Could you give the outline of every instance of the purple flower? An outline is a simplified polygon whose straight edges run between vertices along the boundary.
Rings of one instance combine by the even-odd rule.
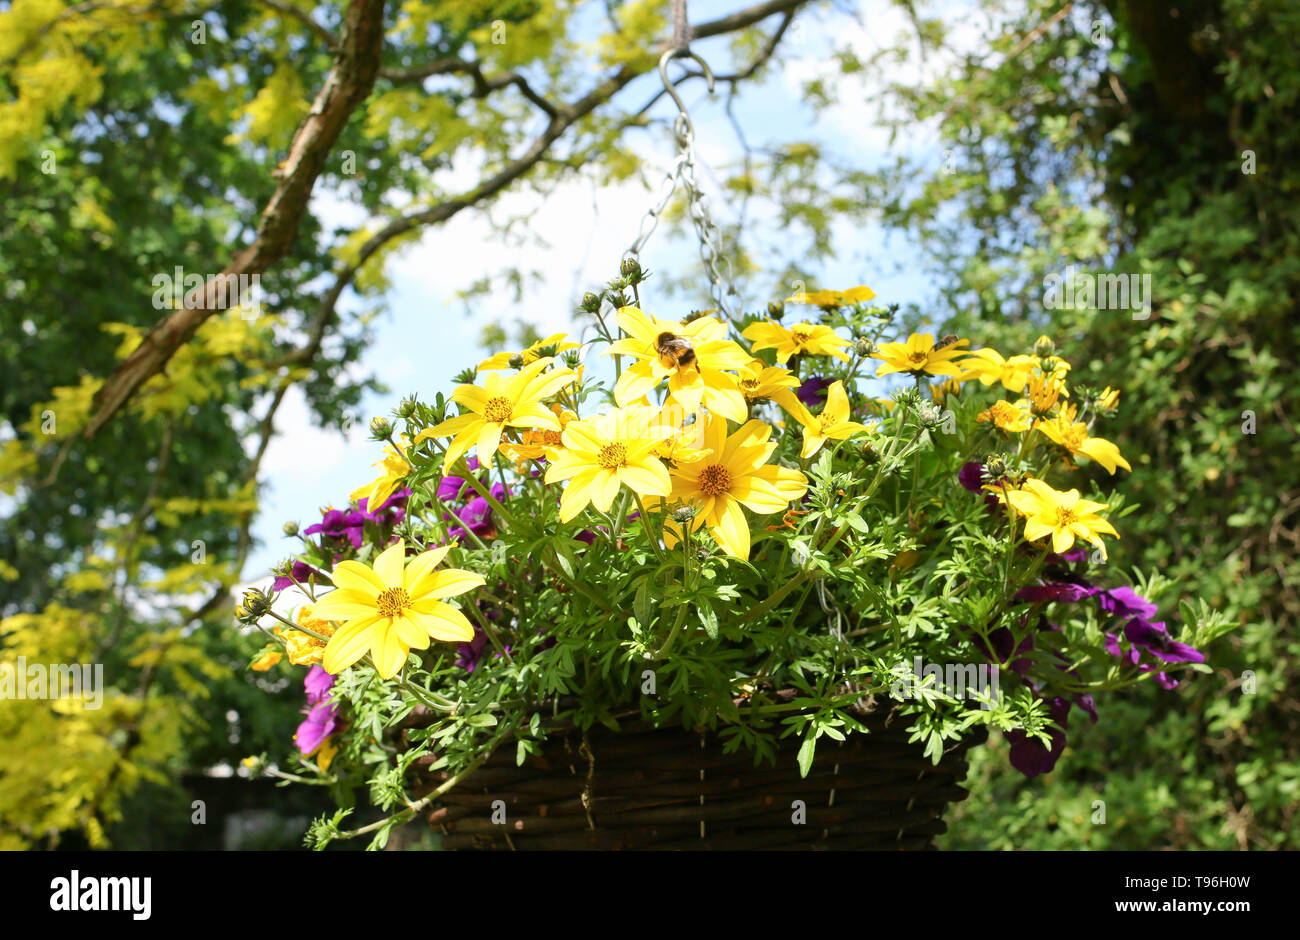
[[[335,677],[326,671],[319,665],[312,665],[309,670],[304,680],[304,686],[309,704],[316,705],[325,701],[335,682]]]
[[[1118,587],[1101,591],[1098,595],[1100,608],[1121,618],[1134,617],[1148,620],[1158,615],[1158,606],[1135,592],[1131,587]]]
[[[312,576],[315,576],[317,583],[329,583],[328,577],[301,561],[294,561],[291,570],[291,576],[280,576],[275,579],[272,586],[272,591],[282,591],[292,586],[296,580],[300,584],[307,584]]]
[[[482,538],[490,537],[495,534],[495,527],[493,523],[491,505],[484,497],[476,496],[463,507],[443,517],[449,521],[454,519],[461,524],[449,528],[448,532],[450,539],[465,538],[467,530]],[[489,491],[493,498],[499,502],[504,501],[508,495],[508,489],[499,483],[494,483]]]
[[[318,665],[313,665],[304,680],[304,686],[310,708],[304,721],[298,727],[293,737],[301,753],[309,756],[335,731],[337,707],[326,699],[336,679]]]
[[[315,751],[329,736],[336,727],[335,708],[331,703],[321,703],[311,708],[306,719],[298,726],[294,738],[301,753],[308,755]]]
[[[438,499],[445,502],[455,502],[463,498],[469,486],[468,479],[458,476],[442,476],[437,493]],[[471,472],[480,468],[476,457],[469,457],[466,462]]]
[[[969,491],[977,494],[982,492],[982,485],[983,465],[978,462],[966,462],[959,471],[958,478],[961,485]]]
[[[1193,647],[1173,640],[1172,636],[1168,633],[1164,622],[1151,622],[1139,616],[1128,621],[1125,627],[1125,636],[1133,644],[1134,648],[1141,647],[1166,662],[1201,663],[1205,661],[1204,655]]]
[[[362,547],[366,517],[363,513],[347,510],[330,509],[324,512],[321,522],[306,528],[302,534],[306,535],[321,534],[328,538],[347,539],[354,549]]]
[[[1025,600],[1035,603],[1058,601],[1075,602],[1098,593],[1098,589],[1090,585],[1065,582],[1025,586],[1016,594],[1015,599],[1020,600]]]
[[[394,524],[400,520],[411,492],[409,488],[401,487],[393,492],[379,507],[372,512],[367,509],[368,498],[358,499],[358,513],[363,519],[380,524]]]
[[[1048,728],[1051,743],[1050,748],[1044,746],[1039,739],[1030,737],[1025,731],[1009,731],[1006,736],[1010,744],[1010,764],[1027,777],[1031,778],[1052,771],[1064,750],[1066,742],[1065,730],[1068,726],[1068,716],[1071,705],[1064,699],[1057,697],[1049,701],[1049,716],[1060,728]]]
[[[834,383],[831,378],[823,376],[812,376],[802,382],[795,392],[796,397],[808,408],[816,408],[822,406],[827,399],[829,387]]]
[[[483,653],[489,642],[488,636],[478,625],[474,625],[474,638],[467,643],[463,643],[458,646],[459,656],[455,663],[465,669],[472,674],[480,663]],[[501,653],[497,652],[493,658],[501,658]],[[510,652],[511,646],[504,646],[505,651]]]

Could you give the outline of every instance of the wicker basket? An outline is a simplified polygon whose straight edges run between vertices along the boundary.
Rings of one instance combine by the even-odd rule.
[[[517,766],[513,747],[503,747],[461,785],[444,796],[428,818],[446,849],[547,850],[727,850],[928,849],[946,826],[940,817],[946,807],[968,795],[959,784],[966,774],[965,751],[979,740],[969,737],[933,765],[908,738],[904,720],[890,724],[883,714],[858,716],[872,733],[851,735],[844,744],[822,739],[810,775],[801,779],[794,759],[799,742],[794,736],[778,742],[778,762],[755,767],[751,752],[724,754],[718,740],[680,729],[656,729],[640,722],[624,723],[618,733],[599,726],[586,733],[559,730],[549,736],[542,753]],[[445,774],[426,775],[425,793],[447,778]],[[797,823],[798,800],[803,802],[803,823]]]

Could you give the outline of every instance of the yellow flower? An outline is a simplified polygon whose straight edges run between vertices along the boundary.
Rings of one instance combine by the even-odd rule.
[[[1131,466],[1122,456],[1114,443],[1104,439],[1089,437],[1087,424],[1075,421],[1075,408],[1067,407],[1053,418],[1040,420],[1035,426],[1050,439],[1072,453],[1090,458],[1105,467],[1110,474],[1114,474],[1118,465],[1131,472]]]
[[[848,341],[838,336],[830,327],[803,322],[787,328],[773,321],[759,321],[750,325],[741,334],[750,341],[755,352],[770,348],[775,349],[777,362],[784,365],[793,356],[801,354],[826,355],[848,362],[848,358],[840,350],[850,345]]]
[[[283,655],[280,651],[272,649],[264,649],[250,665],[250,670],[262,672],[267,671],[281,661]]]
[[[960,395],[962,383],[968,378],[965,376],[958,378],[949,377],[931,387],[932,398],[935,404],[942,406],[949,395]]]
[[[322,640],[304,631],[275,627],[273,633],[285,643],[285,651],[291,663],[295,665],[311,665],[321,663],[324,650],[329,637],[335,632],[334,626],[327,621],[316,617],[310,605],[303,605],[296,613],[295,620],[300,625],[328,639]]]
[[[330,766],[339,749],[332,738],[328,738],[321,742],[321,743],[313,753],[317,760],[317,765],[321,772],[328,772]]]
[[[704,442],[710,451],[709,456],[696,462],[678,465],[671,470],[672,482],[671,498],[684,500],[697,510],[690,523],[693,532],[706,525],[716,543],[728,554],[743,559],[749,558],[750,532],[742,505],[759,514],[767,514],[781,510],[806,492],[808,479],[799,471],[765,463],[777,446],[770,438],[772,428],[757,419],[749,421],[728,437],[725,418],[709,414],[704,431]],[[671,549],[679,537],[681,527],[672,520],[665,522],[665,540]]]
[[[561,499],[560,518],[562,522],[569,522],[591,502],[601,512],[608,512],[621,487],[625,485],[642,496],[666,496],[672,488],[667,469],[653,453],[660,440],[673,432],[658,425],[650,408],[633,408],[602,414],[590,419],[570,422],[563,434],[564,450],[558,453],[546,472],[545,483],[570,480]]]
[[[743,369],[751,357],[736,343],[726,339],[726,326],[713,317],[701,317],[686,324],[653,318],[634,306],[618,310],[617,323],[628,336],[613,343],[606,354],[630,356],[636,359],[621,375],[615,386],[615,401],[621,408],[647,395],[667,377],[669,397],[689,413],[697,412],[701,406],[738,422],[746,420],[747,410],[736,376],[723,371]]]
[[[471,445],[477,446],[477,458],[481,464],[490,465],[507,427],[560,430],[560,424],[555,414],[542,404],[544,400],[576,380],[575,372],[567,368],[544,371],[552,359],[537,360],[506,380],[494,371],[487,376],[484,388],[468,384],[457,387],[451,398],[465,409],[462,414],[420,432],[416,439],[417,444],[427,438],[454,436],[447,446],[443,467],[449,470]]]
[[[1049,372],[1035,370],[1028,375],[1025,392],[1034,415],[1046,415],[1056,406],[1060,398],[1069,396],[1065,383],[1063,370],[1055,369]]]
[[[836,381],[829,388],[826,402],[820,415],[815,417],[800,404],[802,413],[794,415],[803,426],[803,446],[801,457],[807,459],[817,453],[827,440],[843,440],[869,430],[866,426],[849,420],[850,407],[846,392],[842,381]]]
[[[801,410],[806,411],[792,390],[800,386],[800,380],[788,369],[776,366],[769,366],[761,359],[755,358],[740,372],[740,386],[747,402],[753,404],[769,400],[775,402],[792,416],[798,418]]]
[[[1026,355],[1019,355],[1006,359],[999,353],[991,348],[985,347],[971,352],[969,357],[963,360],[961,364],[964,370],[961,379],[965,380],[978,378],[982,385],[989,386],[999,381],[1006,389],[1017,393],[1023,390],[1029,375],[1035,364],[1034,359]]]
[[[539,351],[548,347],[554,347],[552,354],[578,348],[580,344],[564,341],[568,338],[566,333],[558,333],[534,343],[525,349],[518,352],[498,352],[481,363],[477,366],[478,371],[504,370],[510,368],[510,360],[517,355],[521,357],[523,366],[531,365],[541,357]]]
[[[966,352],[959,347],[969,344],[969,340],[961,339],[936,347],[932,334],[912,334],[905,343],[881,343],[872,357],[884,360],[884,364],[877,369],[877,376],[898,372],[907,372],[917,375],[924,373],[960,377],[962,369],[952,360]]]
[[[822,290],[811,292],[802,292],[786,299],[786,303],[795,303],[806,304],[821,307],[831,307],[846,306],[861,302],[868,302],[877,295],[871,288],[864,286],[857,286],[846,291]]]
[[[335,675],[359,661],[369,650],[380,678],[389,679],[403,667],[411,648],[426,649],[432,639],[451,642],[469,642],[475,633],[464,615],[441,599],[457,596],[484,584],[482,576],[460,569],[434,570],[450,549],[450,545],[427,551],[406,562],[404,541],[400,540],[376,557],[372,567],[350,560],[341,561],[331,574],[337,587],[315,604],[315,617],[344,622],[325,647],[322,665],[327,672]]]
[[[376,508],[382,505],[401,484],[403,480],[411,471],[411,466],[405,458],[406,437],[398,437],[398,447],[385,447],[383,459],[371,465],[381,468],[381,475],[376,479],[355,489],[349,496],[354,503],[366,498],[368,508]]]
[[[1105,412],[1109,412],[1113,411],[1117,408],[1120,391],[1107,386],[1099,395],[1096,402],[1096,406],[1099,411]]]
[[[704,411],[689,415],[674,403],[658,409],[653,419],[653,424],[658,430],[650,436],[658,437],[654,453],[662,461],[670,463],[690,463],[701,459],[710,453],[703,445]],[[639,403],[642,407],[649,407],[647,399],[641,399]]]
[[[575,413],[557,403],[550,406],[550,410],[555,414],[560,426],[560,430],[544,429],[529,429],[522,432],[519,443],[501,443],[500,450],[521,467],[525,460],[545,458],[549,460],[555,459],[554,454],[563,448],[562,432],[569,422],[577,418]]]
[[[1022,399],[1016,403],[1000,400],[994,403],[987,409],[978,415],[976,420],[980,422],[992,421],[997,427],[1004,431],[1016,433],[1030,430],[1033,425],[1033,417],[1029,412],[1027,403]]]
[[[1071,548],[1077,536],[1104,550],[1100,536],[1104,534],[1119,536],[1111,524],[1097,515],[1098,511],[1106,509],[1107,505],[1080,498],[1079,490],[1057,491],[1043,481],[1029,478],[1022,488],[1008,491],[1006,497],[1015,509],[1026,517],[1025,538],[1032,542],[1051,534],[1053,551],[1059,554]]]

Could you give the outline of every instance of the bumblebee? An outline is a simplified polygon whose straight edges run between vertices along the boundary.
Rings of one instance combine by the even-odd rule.
[[[656,346],[659,356],[672,359],[678,367],[688,367],[694,364],[696,360],[696,354],[690,341],[673,333],[665,331],[659,334],[656,339]]]

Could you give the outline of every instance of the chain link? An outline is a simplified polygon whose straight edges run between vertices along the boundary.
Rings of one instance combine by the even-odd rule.
[[[660,70],[667,92],[677,105],[679,112],[674,122],[674,139],[678,153],[661,187],[662,198],[647,213],[640,225],[638,236],[624,257],[637,256],[655,230],[662,215],[679,185],[684,189],[688,202],[688,212],[700,246],[700,257],[710,282],[710,294],[717,309],[727,318],[733,317],[729,299],[738,295],[731,283],[731,262],[719,252],[721,235],[709,212],[708,198],[699,185],[696,175],[698,167],[695,156],[693,127],[686,109],[667,78],[666,62],[677,55],[689,56],[701,64],[712,92],[712,76],[705,63],[692,53],[677,49],[665,52],[660,62]],[[725,271],[725,280],[719,269],[719,262]]]

